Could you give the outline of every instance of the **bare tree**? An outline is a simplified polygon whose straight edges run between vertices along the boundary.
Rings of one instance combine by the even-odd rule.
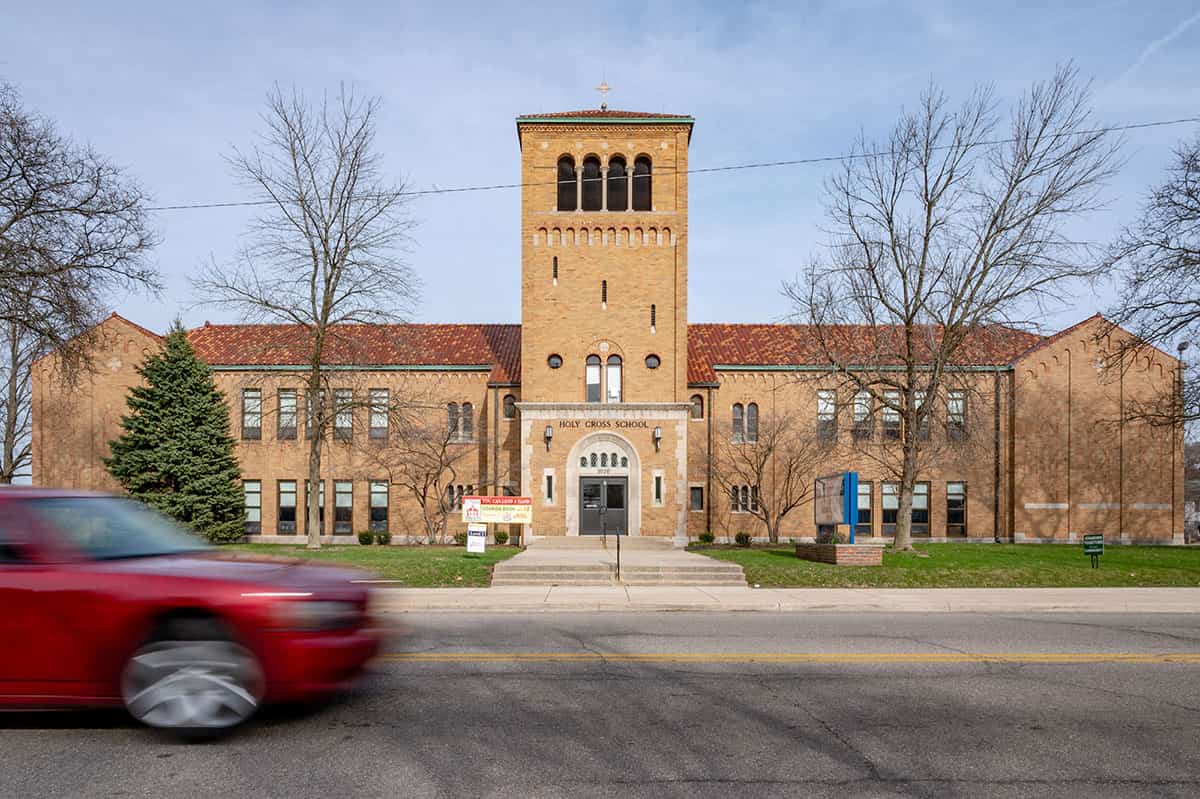
[[[157,239],[146,217],[144,190],[117,167],[87,147],[76,145],[47,119],[25,108],[14,88],[0,82],[0,391],[0,484],[25,474],[31,460],[30,366],[36,357],[57,349],[60,377],[72,385],[81,369],[89,369],[93,338],[84,334],[100,319],[104,304],[116,289],[158,289],[157,273],[144,260]]]
[[[328,391],[328,359],[331,348],[352,346],[353,337],[339,335],[339,329],[348,325],[398,321],[411,311],[419,290],[414,273],[399,257],[410,227],[403,183],[384,177],[381,156],[375,151],[376,99],[360,100],[344,89],[336,98],[313,105],[295,90],[286,96],[277,86],[269,95],[263,119],[266,130],[250,150],[235,150],[228,160],[233,170],[265,205],[250,228],[248,244],[231,265],[212,264],[195,283],[204,299],[236,308],[247,320],[281,322],[298,326],[307,337],[307,396],[318,399],[307,410],[313,428],[308,459],[308,485],[319,486],[322,450],[339,409],[322,400]],[[318,497],[314,488],[306,499],[308,547],[320,548]]]
[[[31,418],[32,410],[31,368],[33,361],[47,350],[45,339],[23,329],[15,321],[6,321],[0,328],[0,409],[0,484],[11,484],[16,478],[28,476],[32,460]]]
[[[1100,206],[1099,190],[1117,168],[1119,142],[1090,122],[1089,91],[1069,66],[1031,89],[1014,105],[1004,125],[990,89],[978,89],[959,109],[951,109],[944,94],[931,86],[915,111],[904,113],[885,142],[874,143],[861,139],[826,186],[831,243],[828,257],[812,263],[805,275],[785,287],[798,321],[812,324],[822,362],[855,392],[866,392],[875,408],[900,417],[898,468],[900,503],[895,548],[911,549],[910,518],[914,485],[921,467],[922,432],[945,390],[948,375],[988,362],[988,339],[1012,332],[997,326],[1028,327],[1072,282],[1095,274],[1101,261],[1065,231],[1069,221]]]
[[[1125,229],[1111,249],[1111,263],[1122,271],[1123,285],[1120,302],[1110,311],[1110,320],[1131,330],[1135,337],[1114,354],[1122,359],[1122,368],[1128,367],[1138,351],[1149,345],[1180,352],[1200,335],[1200,135],[1177,146],[1165,180],[1150,192],[1138,221]],[[1200,385],[1184,380],[1182,387],[1132,410],[1135,414],[1155,424],[1175,426],[1200,420]]]
[[[396,485],[415,500],[420,512],[426,540],[429,544],[444,542],[450,514],[460,507],[461,496],[454,487],[463,481],[459,470],[464,470],[471,456],[478,452],[477,443],[464,439],[461,424],[449,424],[446,405],[430,401],[415,402],[410,399],[398,399],[391,403],[388,441],[386,446],[370,447],[366,453],[370,474],[386,474],[391,484]]]
[[[770,543],[778,543],[782,523],[796,508],[811,499],[814,478],[824,453],[816,439],[807,431],[801,430],[796,415],[779,414],[765,417],[758,421],[754,430],[734,431],[730,425],[717,432],[712,461],[712,478],[722,494],[737,511],[746,513],[762,522],[766,527]]]

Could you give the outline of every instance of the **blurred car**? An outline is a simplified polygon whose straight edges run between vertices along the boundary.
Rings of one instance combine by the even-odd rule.
[[[9,488],[0,491],[0,707],[55,707],[123,704],[136,719],[148,725],[188,733],[213,733],[247,721],[263,703],[318,698],[344,686],[360,673],[380,643],[368,614],[368,589],[351,581],[362,575],[355,570],[313,565],[296,560],[228,558],[154,511],[132,499],[70,491]]]

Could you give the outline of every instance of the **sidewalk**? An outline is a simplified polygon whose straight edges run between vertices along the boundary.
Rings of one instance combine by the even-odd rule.
[[[620,586],[584,587],[509,586],[486,588],[381,588],[374,593],[373,609],[384,614],[418,611],[529,612],[615,611],[630,612],[678,611],[757,611],[768,612],[827,611],[870,612],[1074,612],[1187,613],[1200,611],[1200,588],[1122,588],[836,589],[832,588],[756,589],[745,587]]]

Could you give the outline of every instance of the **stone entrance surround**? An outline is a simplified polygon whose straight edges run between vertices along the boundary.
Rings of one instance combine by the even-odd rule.
[[[674,542],[676,546],[686,546],[687,458],[687,425],[691,406],[686,403],[517,403],[521,427],[521,494],[534,497],[534,523],[527,532],[530,542],[546,537],[579,536],[579,504],[580,476],[628,476],[628,536],[657,536]],[[628,459],[628,466],[605,469],[580,466],[579,458],[598,445],[608,445],[615,454]],[[557,487],[553,503],[544,500],[545,475],[553,474]],[[655,503],[652,493],[654,475],[661,475],[664,483],[663,503]],[[656,450],[653,435],[655,428],[662,428],[661,446]],[[546,448],[544,432],[548,425],[553,431],[550,449]]]

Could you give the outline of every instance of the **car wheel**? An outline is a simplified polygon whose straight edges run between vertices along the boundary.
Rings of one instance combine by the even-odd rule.
[[[250,650],[232,640],[218,624],[198,619],[167,626],[135,652],[126,663],[121,680],[122,697],[129,714],[144,724],[185,734],[209,734],[232,728],[246,721],[256,712],[263,694],[263,675],[257,659]]]

